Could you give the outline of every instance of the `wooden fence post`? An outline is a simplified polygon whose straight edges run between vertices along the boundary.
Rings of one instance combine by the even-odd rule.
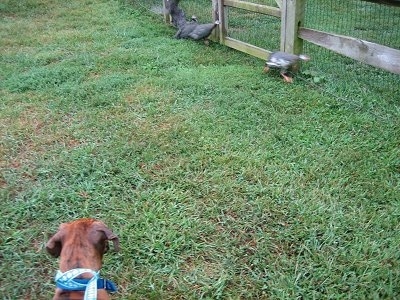
[[[212,12],[213,22],[220,21],[219,7],[218,0],[212,0]],[[214,30],[213,37],[212,35],[213,40],[217,41],[221,40],[219,38],[219,30]]]
[[[167,6],[167,5],[168,0],[163,0],[163,8],[164,22],[168,24],[171,22],[170,16],[168,10],[167,12],[167,7],[170,7],[169,6],[169,5]]]
[[[281,30],[281,50],[290,53],[299,54],[302,52],[303,44],[303,40],[298,37],[298,31],[299,27],[303,27],[305,6],[305,0],[283,0],[282,3]]]
[[[224,0],[217,0],[218,13],[219,21],[220,23],[218,27],[219,31],[218,34],[220,43],[222,44],[226,44],[224,40],[226,36],[227,32],[228,21],[226,16],[227,12],[227,8],[224,5]]]

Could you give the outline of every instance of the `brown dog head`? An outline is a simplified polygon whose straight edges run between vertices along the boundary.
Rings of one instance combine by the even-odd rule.
[[[47,242],[46,247],[47,251],[54,257],[60,257],[60,270],[64,272],[70,269],[77,268],[88,268],[98,270],[101,268],[103,254],[108,250],[108,241],[111,240],[113,242],[115,250],[119,252],[119,239],[103,222],[93,219],[81,219],[66,223],[62,223],[59,227],[58,232]]]

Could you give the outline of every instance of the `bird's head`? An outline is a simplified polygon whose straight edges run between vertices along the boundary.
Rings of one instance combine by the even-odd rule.
[[[309,61],[310,59],[310,57],[306,55],[302,54],[299,55],[300,60],[305,61]]]

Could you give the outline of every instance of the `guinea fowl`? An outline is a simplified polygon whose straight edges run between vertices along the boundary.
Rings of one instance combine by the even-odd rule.
[[[297,55],[279,51],[271,53],[268,59],[265,63],[264,72],[268,72],[270,68],[280,69],[280,73],[283,77],[285,82],[289,82],[289,83],[293,82],[293,78],[289,74],[289,72],[295,72],[298,70],[300,61],[307,61],[311,59],[308,56],[303,54]]]
[[[180,28],[175,36],[175,37],[179,39],[180,38],[189,38],[195,40],[207,39],[211,34],[213,29],[219,24],[219,20],[213,23],[204,24],[200,24],[194,21],[193,21],[189,23],[187,23],[181,30]]]
[[[167,0],[167,8],[172,19],[172,24],[178,28],[176,35],[175,33],[175,38],[179,39],[183,38],[196,40],[207,39],[211,35],[212,31],[219,23],[219,21],[212,23],[202,24],[198,23],[196,18],[192,17],[191,21],[188,22],[185,17],[183,10],[178,6],[179,0]]]

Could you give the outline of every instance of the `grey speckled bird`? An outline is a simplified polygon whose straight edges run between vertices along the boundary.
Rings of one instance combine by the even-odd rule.
[[[179,0],[167,0],[167,10],[171,16],[173,25],[178,28],[175,38],[182,39],[191,39],[196,40],[207,39],[211,34],[213,30],[219,23],[219,20],[213,23],[201,24],[199,23],[194,15],[190,21],[186,20],[185,14],[182,9],[178,6]]]
[[[303,54],[297,55],[279,51],[278,51],[270,54],[270,55],[265,64],[264,72],[268,72],[270,68],[280,69],[280,73],[284,79],[284,81],[289,83],[293,82],[293,78],[287,72],[295,72],[298,70],[300,61],[306,61],[311,60],[309,56]]]
[[[219,20],[214,23],[202,24],[192,21],[192,22],[186,24],[182,29],[178,30],[177,34],[174,36],[177,38],[189,38],[195,40],[207,39],[211,34],[213,29],[219,24]]]

